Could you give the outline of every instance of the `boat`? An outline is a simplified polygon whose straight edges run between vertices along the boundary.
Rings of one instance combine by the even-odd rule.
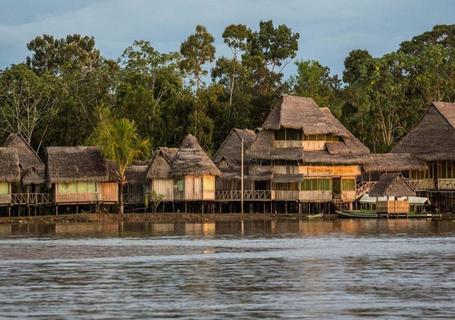
[[[379,215],[375,212],[371,211],[351,210],[338,210],[336,212],[340,218],[371,218],[379,218]]]
[[[369,219],[386,218],[390,217],[399,218],[415,218],[426,219],[430,218],[431,219],[440,218],[443,216],[440,214],[422,212],[424,213],[410,213],[406,215],[393,215],[393,216],[385,214],[379,214],[373,211],[351,210],[338,210],[336,212],[340,218],[364,218]]]
[[[319,213],[317,214],[309,214],[305,216],[307,218],[305,219],[312,220],[319,219],[323,217],[323,213]]]

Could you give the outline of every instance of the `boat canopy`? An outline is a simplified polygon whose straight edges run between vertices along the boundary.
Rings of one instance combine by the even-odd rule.
[[[414,205],[421,205],[430,204],[429,199],[426,197],[409,196],[401,197],[396,197],[390,196],[388,200],[386,196],[379,197],[375,197],[369,196],[367,193],[360,198],[359,202],[362,203],[374,204],[379,201],[396,200],[408,200],[409,204]]]

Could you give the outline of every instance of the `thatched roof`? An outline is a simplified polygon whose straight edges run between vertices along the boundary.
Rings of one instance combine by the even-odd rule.
[[[233,128],[227,137],[217,151],[213,157],[213,162],[217,164],[220,163],[223,158],[227,160],[232,163],[241,163],[241,142],[243,138],[244,144],[244,150],[248,149],[256,138],[256,134],[253,130],[245,129],[241,129]]]
[[[212,175],[219,176],[221,173],[199,144],[196,138],[189,133],[184,139],[173,160],[170,174],[174,177],[176,176],[193,175]]]
[[[145,184],[146,182],[146,176],[148,168],[148,165],[132,165],[128,167],[125,173],[128,185],[129,184]]]
[[[337,127],[332,126],[323,115],[321,110],[312,98],[301,97],[297,96],[283,95],[280,105],[272,109],[272,110],[264,122],[262,128],[266,130],[277,130],[281,128],[303,129],[304,133],[309,135],[322,134],[332,134],[341,136],[345,133]]]
[[[41,184],[45,183],[45,165],[41,159],[38,155],[25,139],[21,136],[17,134],[11,134],[7,139],[4,145],[6,147],[16,148],[19,159],[19,164],[21,172],[21,180],[24,185],[35,184]]]
[[[397,197],[410,196],[416,196],[415,192],[408,184],[399,173],[393,173],[391,174],[387,174],[381,175],[380,179],[369,193],[368,192],[369,196],[377,197],[386,196],[393,196]]]
[[[307,163],[355,164],[360,162],[365,156],[369,154],[369,149],[365,146],[334,117],[328,108],[319,108],[313,100],[309,98],[290,96],[284,96],[281,105],[273,110],[264,123],[264,130],[257,133],[256,138],[247,152],[248,157],[259,159],[270,159],[295,160]],[[321,151],[305,151],[303,147],[283,148],[274,148],[274,131],[284,124],[290,127],[303,130],[304,134],[331,134],[339,137],[341,141],[330,141],[326,142],[326,149]],[[281,121],[283,113],[285,121]],[[320,128],[327,128],[323,130]]]
[[[421,119],[396,145],[391,151],[395,153],[410,153],[421,159],[426,161],[447,160],[455,160],[455,103],[433,102]]]
[[[327,147],[330,154],[367,154],[370,152],[368,148],[346,128],[342,125],[340,121],[332,114],[329,108],[320,108],[324,115],[325,115],[326,119],[330,126],[335,127],[337,131],[343,133],[338,136],[342,137],[342,142],[331,142],[327,143]]]
[[[152,179],[156,178],[161,179],[165,179],[170,177],[171,166],[175,156],[178,150],[177,148],[168,148],[162,147],[153,152],[152,157],[147,169],[146,174],[146,179]]]
[[[0,182],[20,182],[20,176],[19,157],[16,148],[10,148],[0,147]]]
[[[112,179],[109,174],[107,162],[104,157],[100,149],[95,147],[79,146],[77,147],[50,147],[46,148],[47,158],[48,182],[49,184],[57,183],[74,182],[78,181],[93,182],[111,181]]]
[[[419,159],[408,153],[388,153],[386,154],[372,154],[368,155],[362,165],[364,172],[400,172],[410,170],[424,170],[429,169],[425,161]]]

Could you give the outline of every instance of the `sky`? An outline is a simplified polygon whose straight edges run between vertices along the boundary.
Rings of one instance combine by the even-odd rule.
[[[25,44],[38,35],[49,34],[59,37],[75,33],[94,36],[98,47],[104,56],[111,58],[118,58],[126,47],[136,40],[148,40],[159,51],[178,51],[180,44],[194,29],[197,24],[202,24],[215,36],[217,55],[229,55],[230,51],[223,43],[221,35],[225,27],[230,24],[245,24],[254,29],[258,28],[259,21],[272,19],[275,25],[285,24],[295,32],[300,32],[299,49],[296,59],[317,60],[330,68],[333,74],[342,74],[344,59],[352,49],[366,49],[376,57],[397,49],[400,43],[431,29],[436,24],[455,24],[455,0],[331,0],[280,0],[220,0],[180,0],[98,0],[0,0],[0,70],[12,64],[22,62],[28,54]],[[295,70],[295,66],[291,63],[285,72],[288,77]]]

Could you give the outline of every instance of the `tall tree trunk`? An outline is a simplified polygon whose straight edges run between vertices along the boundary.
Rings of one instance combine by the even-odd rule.
[[[124,183],[122,180],[120,183],[119,181],[118,187],[119,191],[118,189],[118,214],[121,216],[123,216],[124,212],[124,206],[123,191],[123,187]]]

